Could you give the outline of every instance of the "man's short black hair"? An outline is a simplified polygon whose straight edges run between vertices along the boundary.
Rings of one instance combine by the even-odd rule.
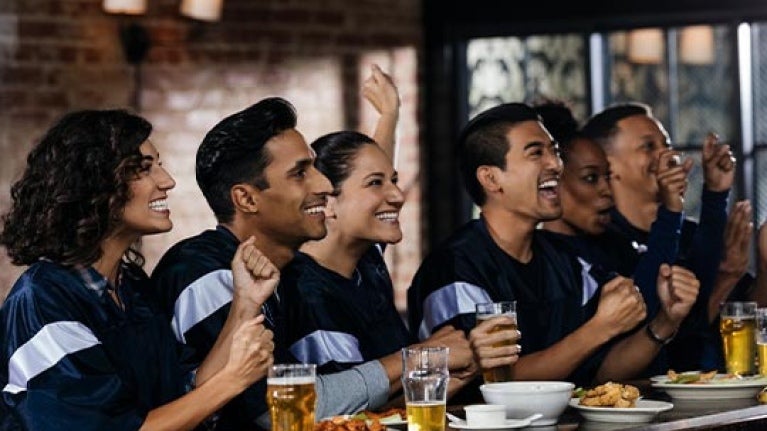
[[[532,107],[523,103],[508,103],[493,107],[475,116],[462,130],[459,136],[457,156],[461,172],[467,192],[475,203],[480,206],[484,204],[487,197],[483,188],[476,176],[477,169],[481,166],[496,166],[502,169],[506,169],[505,157],[510,148],[506,135],[511,127],[518,123],[525,121],[540,121],[540,117]]]

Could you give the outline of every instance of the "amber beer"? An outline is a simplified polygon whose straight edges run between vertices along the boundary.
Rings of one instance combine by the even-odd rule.
[[[445,422],[446,406],[444,402],[437,402],[433,403],[427,402],[414,402],[406,404],[408,431],[444,431],[445,427]]]
[[[759,374],[763,377],[767,377],[767,308],[758,308],[756,311],[756,340],[757,346],[758,368]]]
[[[476,304],[476,326],[487,320],[503,315],[510,317],[514,323],[496,325],[488,332],[493,333],[506,330],[517,330],[516,309],[516,305],[514,301],[506,302]],[[513,380],[513,365],[509,365],[482,370],[483,378],[486,383],[501,382],[509,381]],[[501,347],[514,344],[509,340],[494,344],[493,347]]]
[[[763,343],[757,343],[758,368],[759,374],[764,377],[767,376],[767,344]]]
[[[315,388],[315,370],[313,365],[310,372],[292,370],[279,372],[270,370],[270,374],[267,380],[266,400],[269,407],[272,425],[272,431],[313,431],[315,422],[315,407],[317,398]],[[272,367],[285,367],[282,365],[276,365]]]
[[[756,345],[756,303],[729,302],[724,304],[723,308],[720,314],[720,332],[722,337],[727,373],[741,375],[751,375],[755,373]]]

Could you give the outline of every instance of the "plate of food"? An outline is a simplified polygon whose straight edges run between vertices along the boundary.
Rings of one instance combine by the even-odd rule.
[[[340,415],[324,418],[317,423],[323,425],[316,430],[327,431],[343,431],[351,429],[363,431],[380,431],[389,426],[407,425],[407,419],[406,410],[402,408],[393,408],[388,410],[380,412],[375,412],[367,410],[361,411],[353,415]]]
[[[754,398],[767,384],[767,378],[762,376],[752,376],[746,377],[729,374],[722,374],[715,371],[708,372],[692,371],[678,373],[671,370],[664,376],[656,376],[650,379],[652,387],[662,390],[674,399],[698,400],[719,399],[731,399]]]
[[[579,397],[571,399],[569,405],[576,410],[588,421],[600,422],[643,423],[652,421],[659,413],[673,408],[673,404],[660,401],[642,400],[640,391],[635,386],[609,382],[587,390],[580,391]]]
[[[617,423],[644,423],[651,422],[659,413],[673,409],[673,404],[667,402],[641,399],[637,400],[632,407],[594,406],[589,406],[581,405],[579,399],[575,398],[570,400],[570,406],[578,411],[581,416],[588,421]]]

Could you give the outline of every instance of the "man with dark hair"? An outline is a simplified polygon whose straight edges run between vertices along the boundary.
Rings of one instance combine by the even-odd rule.
[[[165,311],[172,316],[172,325],[178,339],[195,348],[199,356],[203,356],[212,346],[223,325],[232,297],[232,281],[228,263],[240,242],[253,235],[258,248],[279,268],[283,268],[302,243],[324,237],[326,233],[324,214],[327,196],[333,191],[329,182],[313,165],[314,153],[296,128],[296,114],[291,104],[281,98],[268,98],[221,121],[205,137],[197,152],[196,169],[197,181],[219,223],[218,227],[177,243],[163,257],[153,273],[153,278],[164,295]],[[388,400],[389,381],[380,363],[372,360],[344,372],[317,377],[318,404],[316,412],[318,417],[380,406]],[[269,427],[265,394],[266,382],[262,379],[219,413],[218,430],[246,430]],[[268,327],[279,334],[278,291],[261,306]],[[289,361],[284,350],[276,346],[275,362]]]
[[[690,272],[680,267],[663,266],[657,285],[663,308],[642,331],[633,331],[645,318],[644,302],[630,279],[583,272],[575,256],[553,246],[544,232],[535,228],[540,222],[558,218],[562,213],[558,188],[562,165],[556,145],[533,109],[523,104],[504,104],[483,112],[469,122],[460,135],[458,158],[461,162],[461,172],[469,193],[482,212],[480,219],[469,222],[429,255],[418,270],[408,293],[410,331],[422,338],[448,323],[468,331],[474,326],[474,312],[476,303],[515,300],[523,354],[514,367],[514,380],[554,380],[569,379],[579,384],[632,377],[642,371],[662,348],[661,340],[670,336],[688,312],[697,294],[698,283]],[[582,284],[586,276],[601,285],[601,290],[587,306],[582,306]]]
[[[679,165],[687,174],[692,167],[693,160],[679,161],[679,153],[672,150],[669,136],[662,124],[654,117],[649,106],[639,103],[626,103],[609,107],[589,119],[583,129],[584,134],[602,145],[607,155],[612,170],[611,185],[616,206],[611,215],[612,222],[608,231],[611,236],[634,247],[609,246],[611,250],[623,250],[622,254],[613,252],[614,268],[624,274],[630,274],[640,257],[652,242],[651,227],[672,217],[679,218],[682,211],[683,195],[669,196],[659,184],[659,172],[667,165]],[[678,246],[666,249],[678,250],[678,254],[669,256],[668,263],[677,262],[693,271],[701,284],[700,295],[681,332],[669,347],[670,366],[679,369],[713,369],[722,366],[720,341],[718,333],[709,327],[718,311],[718,304],[708,306],[714,291],[731,291],[744,273],[731,274],[720,270],[731,267],[725,263],[721,267],[724,245],[724,232],[727,221],[726,211],[728,195],[734,179],[735,161],[728,145],[719,143],[715,134],[708,134],[702,149],[703,186],[699,223],[689,220],[683,221]],[[709,309],[717,310],[710,316]]]

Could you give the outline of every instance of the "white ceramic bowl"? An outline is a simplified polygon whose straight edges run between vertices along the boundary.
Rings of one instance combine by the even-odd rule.
[[[486,403],[491,404],[503,404],[506,408],[506,416],[510,419],[516,419],[525,417],[535,413],[540,413],[544,416],[533,422],[535,426],[556,424],[558,418],[565,410],[572,395],[574,384],[562,381],[520,381],[516,382],[505,382],[484,384],[480,386],[480,390]]]

